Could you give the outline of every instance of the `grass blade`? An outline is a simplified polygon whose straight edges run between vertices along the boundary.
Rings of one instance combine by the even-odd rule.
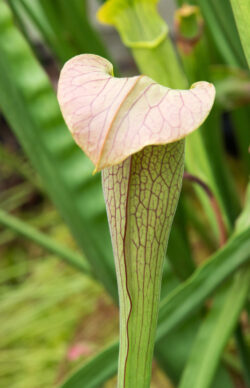
[[[109,234],[99,175],[91,177],[92,166],[80,149],[76,147],[63,121],[54,92],[44,72],[37,62],[31,50],[13,22],[11,13],[5,2],[0,1],[0,105],[3,113],[42,179],[47,191],[70,228],[76,240],[83,251],[85,256],[90,263],[99,280],[103,283],[112,295],[116,296],[116,282]]]
[[[236,324],[247,297],[250,283],[250,268],[248,265],[247,269],[241,269],[237,274],[234,279],[231,280],[216,293],[212,306],[201,326],[194,344],[180,383],[180,388],[187,388],[191,386],[195,388],[209,388],[211,384],[216,371],[217,366],[223,350]],[[250,195],[250,186],[249,184],[246,199],[246,205],[240,216],[236,225],[235,233],[236,237],[242,230],[247,230],[250,226],[249,213]]]
[[[62,245],[46,235],[38,231],[38,230],[24,222],[10,215],[6,212],[0,209],[0,224],[1,224],[26,238],[30,239],[53,254],[59,257],[74,267],[86,274],[91,274],[90,268],[81,255],[75,252],[69,248]]]
[[[250,260],[250,239],[249,241],[250,226],[245,230],[239,235],[233,238],[220,250],[216,253],[200,267],[196,270],[190,278],[177,288],[168,296],[162,301],[159,316],[157,338],[160,339],[174,328],[195,310],[200,307],[206,298],[229,276],[242,265]],[[168,326],[166,329],[165,320],[168,316]]]
[[[53,3],[49,0],[7,0],[14,11],[16,16],[23,26],[27,22],[23,16],[26,14],[35,27],[40,33],[44,40],[62,64],[73,56],[86,52],[91,52],[108,58],[109,55],[97,32],[91,27],[86,10],[84,0],[80,2],[76,0],[69,2],[62,0],[53,0]]]
[[[250,227],[249,227],[237,236],[231,239],[220,251],[215,254],[204,264],[198,269],[194,273],[190,278],[172,292],[162,301],[159,314],[156,346],[165,337],[174,330],[202,305],[206,299],[221,283],[243,264],[249,261],[250,243],[249,239]],[[88,383],[91,387],[99,388],[106,380],[105,371],[102,371],[102,366],[99,360],[102,355],[99,355],[91,361],[92,370],[99,371],[89,377]],[[111,345],[111,347],[107,349],[112,360],[112,367],[110,364],[108,368],[112,368],[114,375],[117,367],[118,343]],[[88,364],[77,371],[77,381],[81,381],[85,376],[88,370]],[[64,383],[63,388],[78,388],[79,386],[74,387],[73,383],[74,374]],[[99,373],[103,378],[98,380],[98,385],[92,385]],[[168,325],[165,324],[167,318]]]
[[[206,0],[193,0],[188,2],[199,5],[202,11],[205,20],[217,51],[224,61],[229,64],[235,66],[246,67],[246,63],[243,52],[238,32],[235,23],[232,11],[230,4],[228,0],[219,0],[221,1],[213,0],[208,1]],[[184,0],[179,0],[179,3],[184,3]]]
[[[231,4],[233,9],[234,15],[236,21],[240,36],[243,47],[248,64],[248,65],[250,69],[250,48],[249,44],[250,38],[249,12],[250,8],[250,1],[248,0],[231,0]]]
[[[81,388],[85,387],[90,388],[100,388],[105,381],[114,376],[117,370],[118,358],[119,346],[118,342],[113,344],[106,349],[101,352],[90,361],[84,365],[84,367],[78,370],[61,385],[60,384],[60,388]]]
[[[187,365],[181,379],[180,388],[209,388],[213,380],[221,354],[237,322],[238,318],[246,299],[250,282],[250,269],[247,270],[243,269],[236,275],[235,281],[230,281],[226,288],[224,288],[217,294],[212,307],[200,328],[189,358]]]

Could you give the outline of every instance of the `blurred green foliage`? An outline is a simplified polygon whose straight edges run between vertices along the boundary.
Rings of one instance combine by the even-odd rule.
[[[65,378],[75,364],[66,360],[70,344],[83,341],[74,336],[76,332],[86,330],[91,338],[90,352],[76,361],[77,366],[117,336],[117,314],[109,311],[111,302],[106,294],[104,313],[98,313],[98,304],[105,290],[117,301],[116,283],[109,235],[99,175],[91,176],[92,165],[72,141],[61,116],[53,89],[60,67],[71,56],[86,52],[96,53],[110,59],[112,50],[93,26],[89,14],[89,2],[80,0],[0,0],[0,111],[2,115],[0,131],[0,205],[1,209],[0,250],[1,257],[0,298],[1,329],[0,340],[0,386],[18,388],[38,388],[54,386]],[[209,120],[189,139],[186,166],[189,172],[200,178],[211,190],[220,207],[229,239],[235,231],[235,222],[241,211],[239,235],[230,239],[224,248],[219,249],[219,230],[210,199],[201,187],[186,181],[171,237],[163,280],[162,299],[159,322],[158,345],[166,335],[168,347],[165,352],[156,344],[156,359],[161,368],[176,386],[181,380],[181,387],[190,388],[183,383],[186,376],[201,376],[201,380],[192,380],[190,387],[235,388],[237,380],[243,388],[248,386],[247,359],[250,336],[246,312],[249,254],[248,228],[249,210],[242,211],[245,196],[249,169],[250,120],[249,103],[249,73],[229,0],[195,0],[186,2],[198,6],[199,20],[192,19],[192,23],[203,23],[195,43],[189,40],[189,32],[176,24],[174,33],[179,59],[189,83],[204,79],[215,82],[217,89],[217,104]],[[79,387],[79,373],[87,388],[98,387],[115,373],[117,348],[116,343],[82,367],[76,375],[66,383],[65,387]],[[82,273],[45,254],[53,247],[61,247],[52,253],[59,259],[65,258],[61,242],[66,248],[66,255],[88,263],[92,275],[102,286]],[[6,211],[22,220],[21,225],[14,217],[11,224]],[[80,250],[76,246],[64,224],[69,228]],[[108,322],[106,326],[98,320],[98,314]],[[234,336],[234,329],[238,321],[238,335]],[[91,314],[97,317],[97,324],[92,321]],[[24,155],[18,144],[22,146],[29,160]],[[49,240],[42,240],[46,232]],[[9,132],[10,127],[18,141]],[[64,220],[55,211],[54,204]],[[205,258],[208,262],[199,267]],[[198,375],[200,365],[205,365]],[[28,240],[18,237],[17,232]],[[87,331],[88,324],[94,328]],[[211,309],[211,300],[216,301]]]

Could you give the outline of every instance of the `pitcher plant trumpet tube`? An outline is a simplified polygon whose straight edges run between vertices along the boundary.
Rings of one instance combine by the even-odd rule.
[[[150,386],[152,360],[161,286],[163,261],[166,251],[167,243],[181,188],[184,168],[184,137],[199,127],[206,118],[212,107],[215,96],[214,86],[206,82],[195,83],[189,90],[175,90],[160,85],[150,78],[144,75],[127,78],[114,78],[112,63],[96,55],[85,54],[76,57],[67,62],[61,73],[58,88],[58,98],[64,118],[76,142],[90,158],[95,166],[95,172],[102,170],[102,180],[115,261],[119,294],[120,316],[120,346],[118,376],[118,387],[130,387],[145,388]]]

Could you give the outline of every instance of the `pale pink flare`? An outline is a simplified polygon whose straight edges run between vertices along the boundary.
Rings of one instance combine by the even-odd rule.
[[[70,361],[74,361],[79,359],[82,356],[88,356],[91,354],[91,350],[89,346],[84,344],[75,344],[68,350],[67,357]]]
[[[165,144],[177,141],[197,129],[207,117],[213,105],[215,96],[215,89],[212,84],[205,82],[197,82],[188,90],[175,90],[161,86],[145,75],[128,78],[113,78],[113,68],[111,63],[105,59],[96,55],[84,54],[75,57],[67,62],[61,72],[58,88],[58,100],[65,120],[76,142],[90,158],[96,167],[96,171],[120,163],[129,156],[139,151],[148,145]]]

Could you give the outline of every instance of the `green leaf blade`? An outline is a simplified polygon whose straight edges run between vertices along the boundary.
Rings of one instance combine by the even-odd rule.
[[[71,375],[65,382],[60,385],[60,388],[81,388],[85,387],[92,388],[100,388],[100,386],[110,378],[114,376],[117,370],[119,344],[115,343],[105,349],[84,365],[84,368],[81,368]]]
[[[217,294],[211,309],[201,326],[194,344],[186,367],[180,383],[180,388],[187,388],[191,387],[196,388],[209,388],[213,380],[221,354],[237,322],[238,318],[246,299],[250,282],[250,268],[239,271],[234,281],[230,281],[226,288],[224,288]]]
[[[76,147],[63,121],[57,102],[56,97],[47,77],[20,33],[14,25],[10,10],[2,0],[0,6],[0,106],[6,118],[42,179],[47,191],[68,224],[76,240],[91,264],[99,280],[104,283],[111,294],[116,298],[117,290],[110,241],[104,203],[100,183],[100,176],[93,177],[89,185],[89,177],[93,168],[80,149]],[[102,236],[101,240],[98,236]]]
[[[250,1],[248,0],[231,0],[231,3],[233,10],[235,18],[239,32],[241,40],[249,68],[250,68],[250,44],[249,46],[250,38],[250,26],[249,22],[250,10]]]
[[[222,282],[230,276],[243,265],[249,262],[250,242],[249,238],[250,230],[248,226],[245,230],[240,232],[239,235],[233,238],[226,244],[224,248],[211,257],[203,266],[196,270],[192,276],[167,296],[161,303],[159,315],[156,346],[176,328],[202,306],[207,297],[211,295]],[[117,355],[118,343],[110,348],[110,352],[113,353],[115,361],[113,361],[114,371],[117,367],[116,357]],[[84,378],[86,371],[84,366],[78,370],[78,379]],[[106,379],[100,379],[98,382],[100,385],[93,385],[93,388],[97,388],[106,381]],[[102,366],[93,359],[93,363],[97,370]],[[88,382],[90,385],[97,376],[90,376]],[[68,385],[67,388],[79,388],[72,386]],[[100,376],[103,372],[100,369]],[[168,325],[165,324],[167,318]],[[204,283],[204,292],[202,290]]]

